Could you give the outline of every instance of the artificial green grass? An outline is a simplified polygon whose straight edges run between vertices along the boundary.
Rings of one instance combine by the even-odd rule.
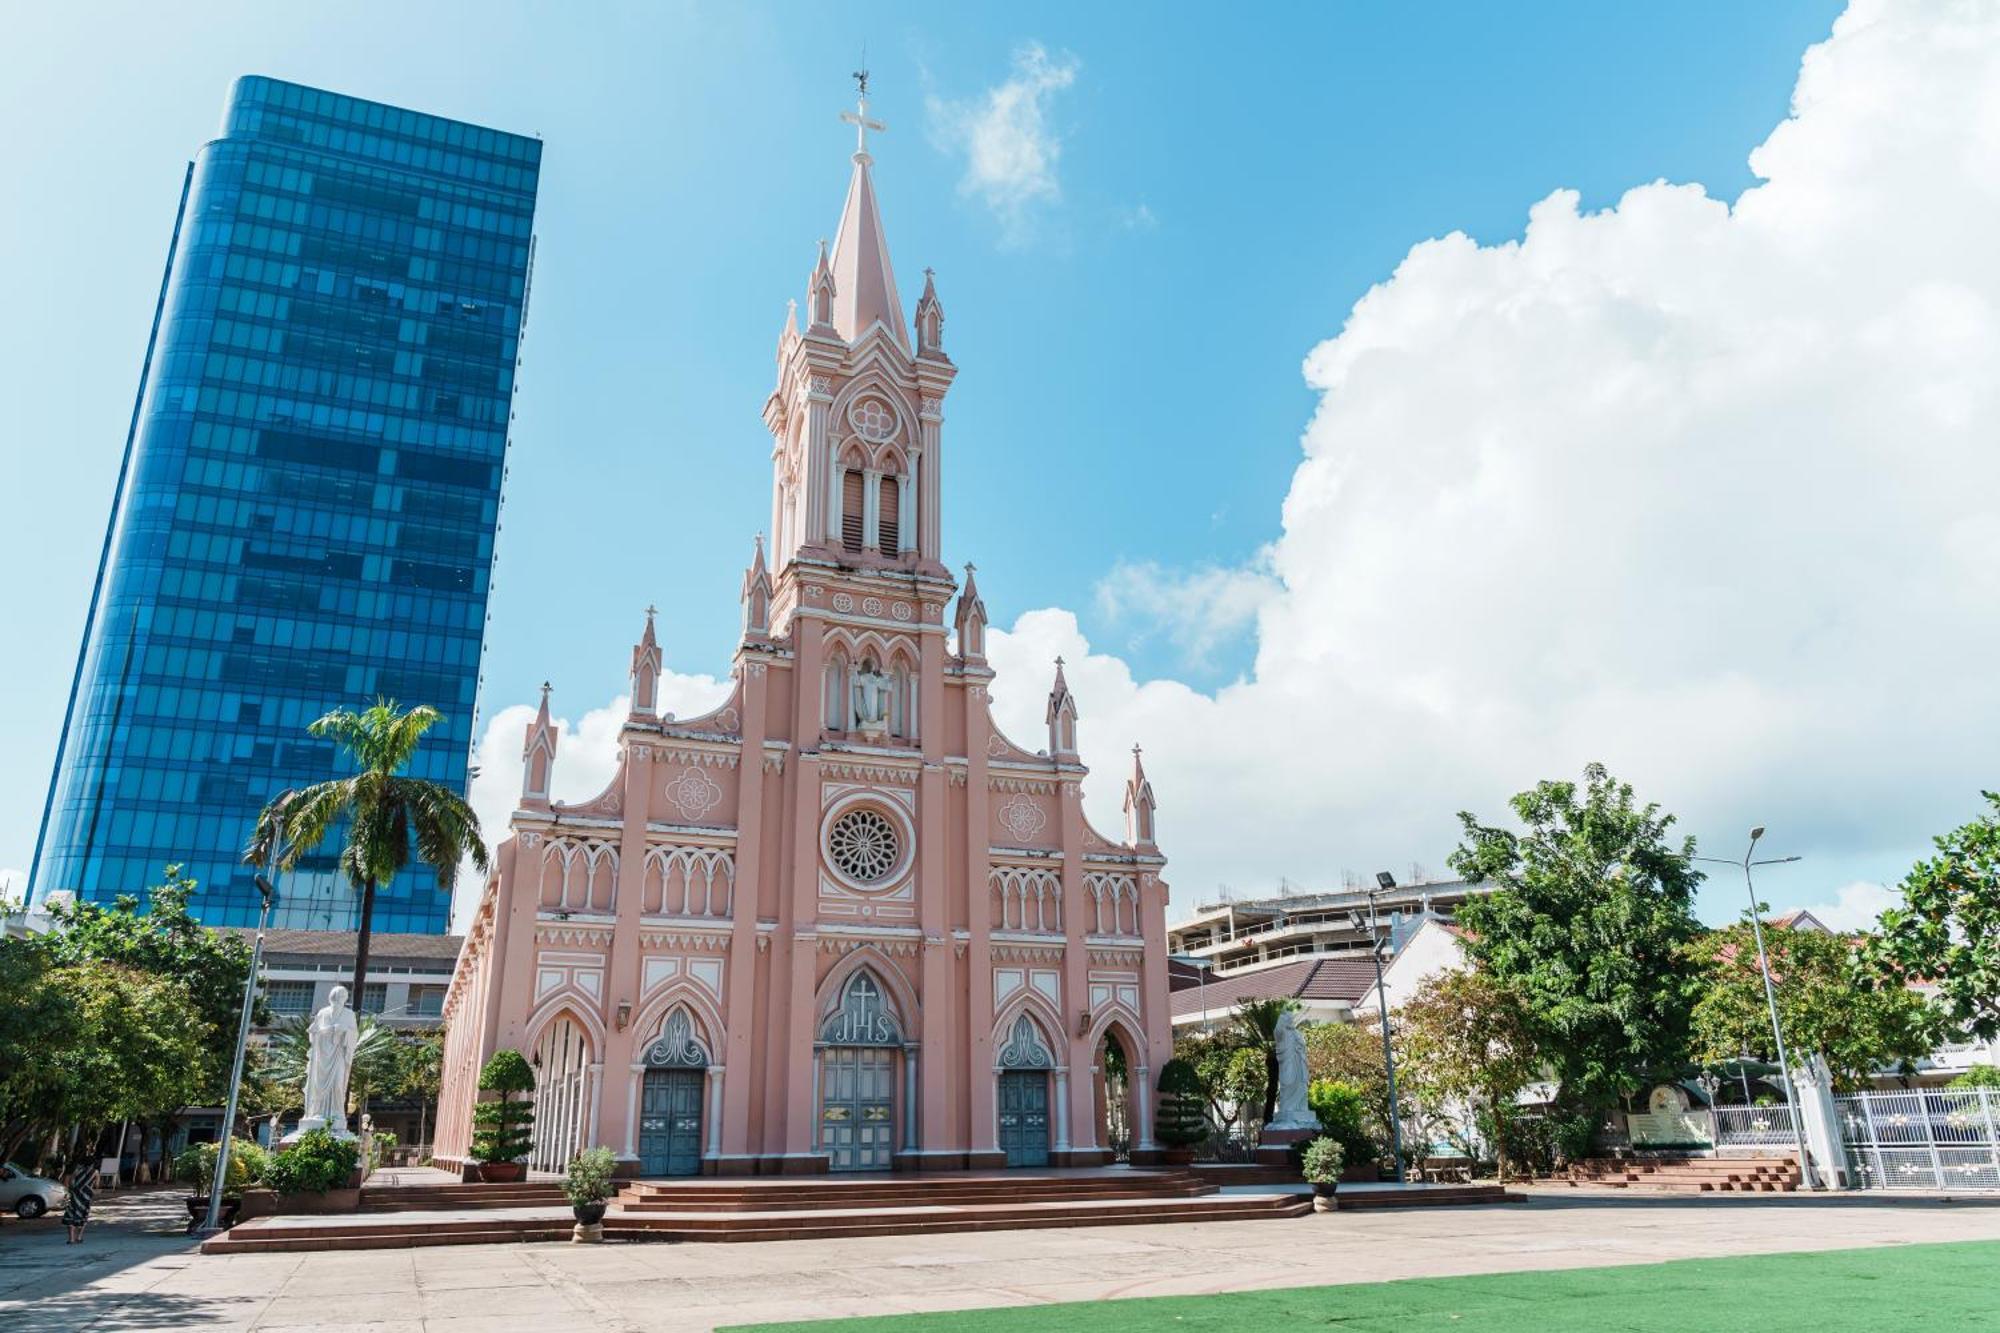
[[[1653,1264],[1257,1291],[1206,1296],[1152,1298],[749,1326],[746,1330],[921,1330],[934,1333],[1123,1333],[1127,1330],[1277,1331],[1330,1327],[1353,1331],[1475,1330],[1479,1333],[1687,1333],[1690,1329],[1807,1330],[1816,1333],[1894,1329],[2000,1329],[2000,1242],[1961,1242],[1679,1261]]]

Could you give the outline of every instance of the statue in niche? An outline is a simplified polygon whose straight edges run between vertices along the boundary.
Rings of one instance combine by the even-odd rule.
[[[1278,1095],[1274,1118],[1267,1127],[1275,1129],[1317,1128],[1319,1123],[1308,1102],[1308,1083],[1307,1062],[1304,1037],[1297,1025],[1294,1013],[1288,1010],[1280,1016],[1274,1035],[1278,1068]]]
[[[866,658],[852,678],[853,729],[867,735],[880,735],[886,732],[892,681],[882,673],[873,656]]]
[[[315,1014],[308,1029],[309,1051],[303,1094],[303,1113],[297,1129],[287,1142],[310,1130],[325,1127],[342,1139],[353,1137],[348,1130],[346,1105],[351,1067],[358,1044],[357,1018],[347,1004],[348,992],[345,986],[334,986],[329,995],[329,1002]]]

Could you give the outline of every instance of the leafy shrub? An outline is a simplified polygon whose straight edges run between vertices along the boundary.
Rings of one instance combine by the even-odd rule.
[[[1338,1181],[1345,1167],[1345,1153],[1340,1143],[1329,1136],[1319,1136],[1307,1143],[1301,1156],[1301,1167],[1305,1180],[1314,1184],[1334,1183]]]
[[[1340,1144],[1349,1160],[1373,1160],[1380,1155],[1377,1145],[1366,1129],[1369,1109],[1367,1092],[1357,1084],[1339,1080],[1314,1080],[1308,1086],[1308,1103],[1325,1133]]]
[[[574,1206],[600,1202],[611,1197],[615,1159],[610,1149],[600,1146],[579,1151],[570,1161],[563,1191]]]
[[[188,1183],[192,1194],[206,1194],[211,1191],[219,1145],[212,1141],[190,1145],[173,1159],[174,1178]],[[245,1145],[240,1141],[232,1145],[225,1184],[225,1194],[238,1192],[250,1182],[251,1174],[242,1152]]]
[[[1174,1057],[1162,1069],[1159,1084],[1159,1098],[1155,1129],[1155,1137],[1170,1149],[1191,1148],[1204,1142],[1209,1133],[1205,1089],[1197,1070],[1186,1060]]]
[[[266,1183],[277,1192],[284,1194],[319,1193],[346,1187],[357,1165],[358,1149],[352,1141],[336,1138],[330,1130],[319,1128],[308,1132],[292,1145],[280,1151],[271,1161],[266,1172]]]
[[[240,1165],[249,1185],[262,1185],[265,1181],[273,1155],[260,1145],[252,1141],[237,1139],[232,1143],[230,1151],[230,1176],[234,1178]]]
[[[1951,1090],[1977,1090],[1983,1088],[2000,1090],[2000,1066],[1990,1065],[1973,1065],[1963,1073],[1951,1080],[1946,1086]]]
[[[473,1109],[472,1157],[479,1162],[506,1163],[525,1157],[532,1145],[533,1106],[528,1102],[515,1100],[515,1094],[530,1092],[534,1086],[534,1072],[524,1057],[512,1049],[496,1052],[480,1072],[479,1088],[500,1093],[499,1100],[478,1103]]]

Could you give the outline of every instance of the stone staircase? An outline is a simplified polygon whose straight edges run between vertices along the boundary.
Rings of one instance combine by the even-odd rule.
[[[1289,1192],[1222,1195],[1215,1186],[1186,1171],[1088,1170],[829,1177],[699,1178],[634,1182],[619,1192],[604,1218],[605,1235],[611,1240],[723,1242],[1294,1217],[1311,1213],[1310,1196]],[[568,1239],[571,1215],[556,1185],[449,1186],[371,1191],[359,1213],[336,1217],[259,1218],[203,1242],[203,1254],[378,1248]]]
[[[552,1182],[522,1182],[514,1183],[469,1183],[439,1186],[363,1187],[360,1198],[362,1212],[380,1213],[416,1210],[450,1210],[537,1207],[567,1207],[567,1201],[560,1184]]]
[[[1583,1188],[1622,1189],[1685,1194],[1764,1193],[1794,1192],[1800,1187],[1800,1172],[1795,1156],[1764,1158],[1711,1158],[1665,1157],[1589,1159],[1572,1167],[1567,1174],[1552,1178],[1546,1183]]]

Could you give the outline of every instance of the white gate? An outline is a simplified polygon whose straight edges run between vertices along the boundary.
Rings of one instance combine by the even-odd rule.
[[[1852,1181],[1861,1188],[2000,1191],[2000,1096],[1987,1089],[1956,1091],[1934,1089],[1892,1092],[1866,1092],[1835,1097]]]

